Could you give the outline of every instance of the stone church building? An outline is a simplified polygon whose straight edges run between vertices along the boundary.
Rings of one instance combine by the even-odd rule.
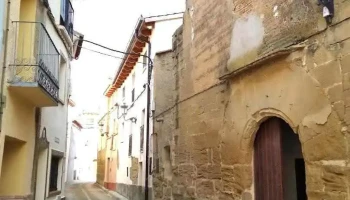
[[[154,75],[155,81],[154,146],[153,199],[250,200],[343,200],[350,199],[350,20],[350,0],[334,0],[334,17],[327,23],[323,15],[324,5],[316,0],[186,0],[187,7],[183,25],[173,35],[173,50],[158,53],[155,59]]]

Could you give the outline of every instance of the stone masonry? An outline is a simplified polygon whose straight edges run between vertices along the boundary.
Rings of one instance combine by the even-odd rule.
[[[309,200],[343,200],[350,199],[350,41],[350,0],[335,0],[335,16],[331,25],[327,25],[322,15],[322,6],[318,5],[316,0],[289,1],[277,0],[263,0],[259,1],[247,0],[220,0],[194,1],[188,0],[183,26],[174,34],[172,51],[157,55],[155,61],[155,96],[154,131],[157,136],[156,151],[156,170],[153,175],[153,199],[250,200],[254,199],[254,181],[253,156],[255,135],[261,123],[271,117],[277,117],[285,121],[299,136],[306,169],[306,189]]]

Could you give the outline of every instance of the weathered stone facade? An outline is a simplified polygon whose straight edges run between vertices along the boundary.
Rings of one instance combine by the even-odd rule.
[[[350,46],[350,1],[335,0],[336,13],[331,25],[327,26],[322,16],[322,7],[317,5],[317,1],[306,0],[300,1],[241,1],[223,0],[193,1],[188,0],[184,24],[174,35],[174,44],[173,51],[157,56],[158,61],[155,65],[155,101],[156,105],[154,131],[157,136],[156,172],[153,176],[154,199],[254,199],[254,181],[253,156],[255,135],[261,123],[271,117],[277,117],[285,121],[298,134],[306,167],[306,189],[309,200],[327,199],[332,200],[344,200],[350,198],[350,154],[349,150],[350,140]],[[165,85],[164,77],[168,77]],[[162,91],[168,91],[163,96]]]

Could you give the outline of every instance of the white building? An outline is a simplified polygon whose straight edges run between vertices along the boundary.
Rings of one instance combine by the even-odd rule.
[[[68,116],[69,98],[71,94],[70,87],[70,81],[71,61],[79,56],[79,53],[81,44],[78,40],[84,36],[73,30],[73,24],[74,10],[69,0],[50,0],[45,2],[47,7],[43,13],[48,13],[44,19],[43,23],[49,33],[54,44],[59,53],[59,69],[57,69],[58,77],[59,81],[58,106],[41,108],[41,115],[35,119],[40,120],[41,137],[40,139],[41,145],[38,157],[37,176],[36,187],[36,192],[35,199],[40,200],[51,197],[60,196],[64,196],[64,188],[66,168],[66,157],[68,129]]]
[[[80,123],[82,127],[81,131],[76,131],[73,136],[75,143],[75,156],[74,169],[76,172],[76,176],[77,180],[85,181],[90,182],[96,182],[97,153],[98,133],[98,129],[97,120],[98,116],[99,116],[97,112],[87,112],[83,111],[83,113],[79,115],[77,119]]]
[[[71,107],[70,106],[68,117],[68,133],[67,137],[66,164],[66,174],[64,182],[67,183],[71,183],[76,180],[78,180],[76,164],[75,164],[77,156],[77,141],[76,135],[80,134],[81,131],[83,127],[82,127],[81,123],[77,120],[78,114],[77,115],[77,110],[75,107],[75,103],[70,99],[69,103]]]
[[[113,145],[116,146],[117,155],[116,186],[118,192],[130,199],[140,199],[144,190],[146,176],[149,176],[149,187],[152,187],[152,178],[151,174],[152,166],[152,121],[152,116],[150,119],[150,137],[149,170],[146,174],[146,122],[147,92],[145,85],[147,82],[148,66],[147,68],[148,60],[145,56],[136,56],[137,54],[148,55],[148,44],[134,36],[133,34],[125,51],[134,53],[136,55],[126,55],[124,60],[121,64],[112,84],[107,89],[105,94],[109,99],[109,129],[118,128],[117,135],[111,137],[116,137]],[[142,39],[149,39],[152,47],[151,54],[152,60],[157,52],[164,51],[172,49],[172,35],[182,24],[182,14],[165,17],[140,18],[134,31],[138,31]],[[152,87],[153,77],[151,83],[151,99],[153,99],[152,95],[153,91]],[[155,109],[152,101],[151,111]]]

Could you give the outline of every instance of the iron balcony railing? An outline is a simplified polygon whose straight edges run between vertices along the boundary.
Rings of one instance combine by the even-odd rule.
[[[42,23],[38,22],[18,21],[14,21],[13,24],[14,34],[16,35],[14,43],[14,59],[12,65],[12,75],[9,81],[13,84],[24,83],[37,83],[49,93],[54,99],[58,99],[59,84],[58,80],[59,68],[59,53],[46,29]]]

